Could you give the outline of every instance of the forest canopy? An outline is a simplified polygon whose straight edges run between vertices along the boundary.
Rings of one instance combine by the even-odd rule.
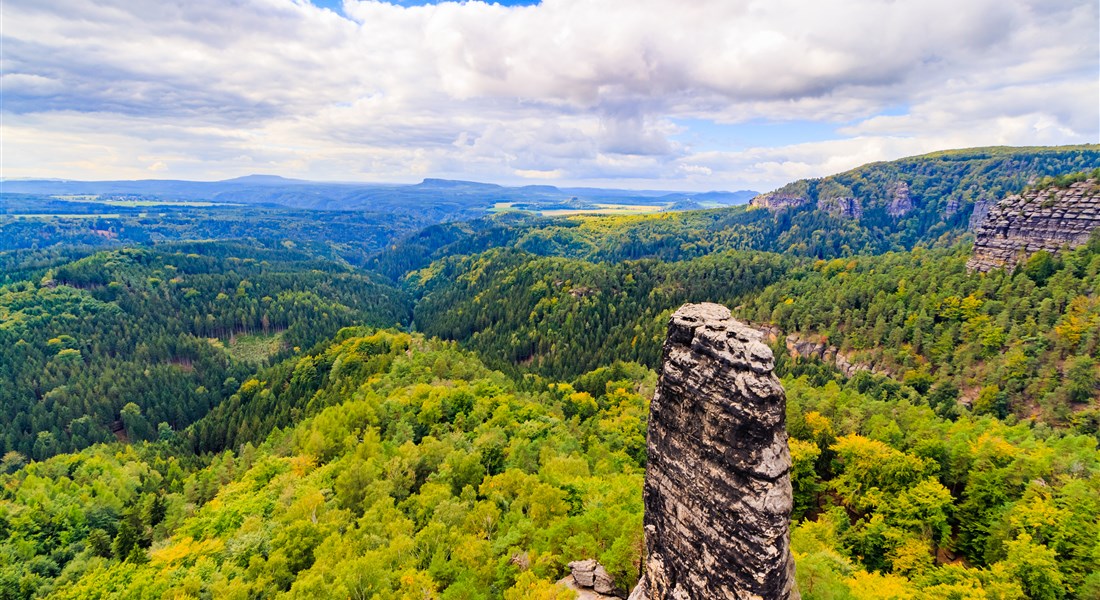
[[[744,207],[624,216],[548,218],[518,211],[480,217],[463,207],[465,221],[428,223],[423,215],[385,220],[370,213],[175,207],[157,216],[134,209],[109,218],[0,220],[0,233],[17,242],[0,260],[0,598],[253,598],[474,599],[571,598],[573,593],[556,584],[573,560],[596,558],[626,591],[642,569],[647,422],[669,314],[685,302],[719,302],[765,333],[786,392],[794,498],[791,538],[801,596],[808,599],[1084,599],[1100,597],[1100,231],[1076,248],[1034,253],[1013,268],[975,274],[965,269],[972,242],[966,230],[974,206],[1032,186],[1044,189],[1086,179],[1100,164],[1100,151],[1087,147],[959,150],[870,166],[781,188],[786,207]]]

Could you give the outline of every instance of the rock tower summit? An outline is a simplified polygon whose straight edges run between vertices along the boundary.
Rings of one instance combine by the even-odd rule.
[[[648,461],[644,489],[646,555],[643,578],[631,595],[631,600],[783,599],[800,598],[794,581],[794,565],[789,546],[789,519],[792,508],[791,467],[785,420],[785,393],[774,373],[773,351],[761,341],[761,333],[733,319],[725,306],[707,303],[685,305],[671,316],[656,393],[652,402],[648,433]]]

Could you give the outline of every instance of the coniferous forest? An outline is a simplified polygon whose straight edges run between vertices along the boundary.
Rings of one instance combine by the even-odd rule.
[[[969,271],[974,209],[1027,189],[1057,190],[1076,182],[1097,182],[1100,148],[1078,147],[960,150],[871,165],[821,179],[797,181],[773,193],[802,203],[779,208],[756,205],[639,215],[546,216],[517,210],[490,214],[469,207],[397,219],[366,213],[283,208],[270,213],[180,206],[162,217],[136,212],[99,218],[0,218],[0,235],[12,241],[0,256],[0,598],[308,598],[502,600],[573,598],[575,593],[557,585],[572,560],[596,558],[625,590],[638,580],[645,550],[642,523],[647,421],[669,315],[684,302],[718,302],[766,333],[786,395],[795,506],[791,532],[799,590],[805,599],[1100,599],[1100,229],[1072,248],[1035,252],[988,274]],[[859,214],[832,211],[837,198],[855,198]],[[905,182],[910,208],[898,209],[898,183]]]

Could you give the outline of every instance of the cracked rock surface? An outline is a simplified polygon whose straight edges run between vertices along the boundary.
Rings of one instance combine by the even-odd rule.
[[[985,272],[998,268],[1010,268],[1041,250],[1054,253],[1064,246],[1072,248],[1087,243],[1091,232],[1100,227],[1100,182],[1092,179],[1071,184],[1067,187],[1028,191],[1023,194],[1009,196],[994,205],[980,208],[985,212],[974,228],[976,239],[972,255],[967,264],[968,270]],[[976,205],[975,214],[980,211]]]
[[[684,305],[671,317],[656,394],[652,402],[648,433],[648,461],[645,482],[645,535],[647,551],[643,579],[631,595],[632,600],[773,599],[800,598],[794,583],[794,565],[789,546],[789,520],[792,507],[791,466],[785,423],[785,393],[774,373],[773,351],[761,341],[762,333],[731,318],[730,310],[720,305],[705,303]]]

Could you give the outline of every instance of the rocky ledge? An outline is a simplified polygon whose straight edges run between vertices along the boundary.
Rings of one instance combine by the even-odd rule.
[[[1054,252],[1065,246],[1074,247],[1086,243],[1092,231],[1100,227],[1100,181],[1090,180],[1074,183],[1064,188],[1052,188],[1031,191],[1007,197],[991,207],[975,228],[976,239],[972,255],[967,264],[968,269],[985,272],[997,268],[1011,267],[1041,250]]]
[[[756,196],[750,202],[750,206],[758,208],[765,208],[774,211],[797,208],[809,203],[809,199],[801,195],[784,193],[779,191],[775,191]]]
[[[730,310],[717,304],[691,304],[681,307],[670,320],[657,391],[651,405],[648,435],[648,461],[644,488],[646,557],[643,578],[630,597],[635,600],[772,599],[800,598],[794,583],[794,564],[789,548],[789,520],[792,507],[791,466],[785,423],[785,394],[775,374],[772,350],[761,341],[761,333],[731,318]]]

